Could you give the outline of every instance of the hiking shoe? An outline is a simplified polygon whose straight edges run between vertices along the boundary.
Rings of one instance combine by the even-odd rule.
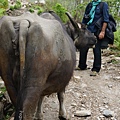
[[[98,74],[99,73],[95,71],[91,71],[90,76],[97,76]]]
[[[76,67],[75,70],[82,70],[78,67]]]
[[[78,67],[76,67],[75,70],[87,70],[87,68],[82,69]]]

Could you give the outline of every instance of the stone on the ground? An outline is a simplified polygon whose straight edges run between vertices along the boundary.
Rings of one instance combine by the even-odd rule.
[[[114,112],[110,110],[107,110],[107,109],[103,111],[103,115],[106,117],[113,117],[114,116]]]
[[[91,116],[91,111],[89,110],[77,110],[74,114],[74,116],[80,117],[84,117]]]

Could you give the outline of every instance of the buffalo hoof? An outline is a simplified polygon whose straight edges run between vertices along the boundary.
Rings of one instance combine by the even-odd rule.
[[[34,117],[34,120],[43,120],[43,116],[39,116],[41,117]]]
[[[62,120],[70,120],[69,116],[65,117],[63,116],[59,116],[59,119]]]
[[[43,120],[43,114],[41,113],[37,115],[34,117],[34,120]]]
[[[43,118],[34,118],[34,120],[43,120]]]
[[[36,118],[36,119],[33,120],[42,120],[44,119],[40,119]]]
[[[43,120],[43,117],[39,118],[34,118],[34,120]]]

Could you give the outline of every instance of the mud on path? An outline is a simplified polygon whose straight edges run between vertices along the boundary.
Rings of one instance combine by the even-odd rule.
[[[94,76],[90,76],[90,69],[82,71],[74,71],[73,77],[72,78],[69,84],[66,88],[65,99],[65,104],[67,111],[70,116],[71,120],[120,120],[120,58],[118,57],[115,58],[113,54],[109,56],[102,56],[102,68],[99,75],[95,77]],[[44,118],[44,120],[59,120],[58,118],[58,114],[59,106],[56,94],[54,94],[48,97],[45,97],[43,104]],[[75,116],[76,112],[84,111],[85,110],[91,112],[89,117],[81,117]],[[93,49],[89,50],[87,63],[90,68],[92,67],[93,59],[93,55],[92,50]],[[76,52],[77,56],[77,63],[78,65],[79,54],[80,53]],[[107,109],[107,116],[106,118],[103,114]],[[116,61],[117,62],[113,63],[110,61],[113,61],[116,60]]]

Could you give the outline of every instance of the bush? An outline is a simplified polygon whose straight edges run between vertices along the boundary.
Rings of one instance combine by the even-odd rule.
[[[8,7],[8,0],[0,0],[0,17],[4,15],[6,11],[6,10]]]
[[[39,10],[38,10],[37,14],[39,15],[44,11],[41,9]]]
[[[120,51],[120,26],[114,34],[115,38],[114,39],[114,43],[118,48]]]
[[[10,10],[14,11],[12,10],[14,10],[14,6],[10,6]]]
[[[66,22],[68,18],[67,17],[65,14],[66,11],[67,13],[67,11],[61,4],[57,3],[56,5],[52,7],[52,8],[62,20],[64,22]]]
[[[14,6],[14,9],[20,9],[21,7],[22,6],[20,1],[18,0],[17,0]]]
[[[7,9],[8,7],[8,0],[0,0],[0,8]]]
[[[6,11],[5,9],[1,8],[0,9],[0,17],[4,15]]]
[[[32,13],[35,11],[33,10],[35,9],[31,8],[28,10]]]

